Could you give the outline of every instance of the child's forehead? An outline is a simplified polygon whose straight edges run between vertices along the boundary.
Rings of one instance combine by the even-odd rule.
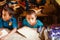
[[[2,13],[3,14],[8,14],[8,11],[3,10]]]
[[[27,15],[27,17],[37,17],[34,15]]]
[[[36,16],[34,15],[26,15],[31,17],[32,16]]]
[[[3,9],[2,12],[8,12],[8,11]]]
[[[32,14],[26,14],[29,15],[37,15],[34,13],[30,13]]]

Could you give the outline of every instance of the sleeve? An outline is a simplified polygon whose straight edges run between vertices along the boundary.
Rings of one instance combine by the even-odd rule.
[[[18,28],[17,20],[14,18],[13,21],[13,25],[12,23],[13,28]]]
[[[39,20],[38,21],[38,25],[39,27],[43,27],[43,23]]]
[[[0,19],[0,28],[4,27],[3,26],[2,23],[2,19]]]
[[[24,27],[26,23],[25,18],[22,23],[22,24]]]

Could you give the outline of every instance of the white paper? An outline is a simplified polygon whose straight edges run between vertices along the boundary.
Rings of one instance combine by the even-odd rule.
[[[17,31],[22,34],[27,38],[37,38],[38,36],[38,35],[37,31],[32,29],[33,28],[26,27],[24,27],[18,30]]]
[[[2,32],[2,35],[0,35],[0,38],[8,34],[8,32],[4,29],[0,32]]]

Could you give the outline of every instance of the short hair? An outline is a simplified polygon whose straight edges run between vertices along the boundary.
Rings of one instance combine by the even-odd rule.
[[[0,0],[0,2],[1,2],[5,0]]]
[[[28,10],[27,13],[28,15],[35,14],[36,14],[34,10]]]
[[[8,7],[4,7],[2,11],[5,10],[3,11],[8,11],[10,17],[11,16],[14,14],[14,10],[13,9]],[[2,15],[2,14],[1,13],[1,15]]]

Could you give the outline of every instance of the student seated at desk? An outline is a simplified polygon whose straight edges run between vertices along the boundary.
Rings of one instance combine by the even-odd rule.
[[[2,29],[2,30],[6,28],[10,30],[11,31],[7,34],[9,35],[3,36],[5,37],[0,38],[1,40],[4,39],[4,40],[8,38],[10,35],[11,37],[11,34],[15,33],[17,29],[18,26],[17,25],[16,17],[15,19],[12,14],[14,13],[12,13],[13,11],[9,8],[4,7],[2,11],[1,17],[2,16],[0,19],[0,29]]]
[[[25,20],[24,18],[22,25],[23,23],[23,26],[26,26],[32,28],[40,28],[41,27],[42,29],[43,25],[43,24],[40,20],[36,19],[37,17],[35,11],[31,10],[28,10],[26,16]]]
[[[35,11],[31,10],[28,10],[27,13],[26,18],[24,19],[22,24],[24,24],[22,25],[27,27],[34,28],[38,28],[38,32],[41,33],[42,33],[45,28],[42,26],[44,26],[42,22],[40,20],[36,19],[37,17]],[[44,36],[46,36],[45,34]]]
[[[23,21],[23,26],[27,26],[31,28],[34,28],[43,27],[43,23],[39,20],[35,18],[37,18],[35,11],[31,10],[28,10],[27,13],[26,17]]]

